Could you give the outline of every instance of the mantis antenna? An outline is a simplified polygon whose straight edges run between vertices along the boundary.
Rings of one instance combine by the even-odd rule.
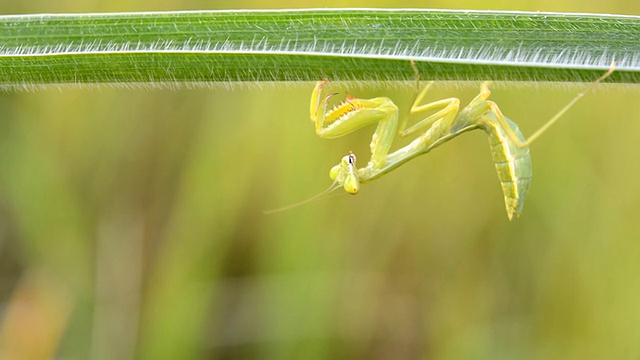
[[[278,208],[263,211],[264,214],[271,214],[279,212],[284,211],[300,206],[313,201],[323,199],[327,195],[340,188],[342,186],[335,180],[328,188],[323,191],[304,200],[288,205]],[[334,194],[337,195],[339,194]]]

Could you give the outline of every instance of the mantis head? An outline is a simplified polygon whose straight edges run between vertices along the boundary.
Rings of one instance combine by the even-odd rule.
[[[356,157],[352,152],[342,158],[340,163],[332,168],[330,171],[330,178],[342,186],[347,193],[352,194],[357,194],[360,184],[358,174],[358,170],[356,166]]]

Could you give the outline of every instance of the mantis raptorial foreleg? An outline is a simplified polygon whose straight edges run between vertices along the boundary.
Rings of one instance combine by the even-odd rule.
[[[584,95],[612,73],[616,64],[612,64],[611,69],[579,94],[526,141],[516,124],[504,116],[497,105],[489,99],[490,92],[487,81],[481,85],[480,93],[467,106],[460,110],[458,98],[452,98],[421,104],[433,82],[428,83],[423,90],[418,92],[409,113],[415,115],[431,111],[436,111],[406,129],[408,116],[398,125],[398,108],[389,98],[381,97],[370,99],[361,99],[349,96],[343,101],[329,110],[327,102],[334,94],[323,96],[322,92],[328,81],[318,82],[312,94],[310,108],[310,116],[315,125],[316,133],[323,138],[336,138],[347,134],[367,125],[378,124],[371,141],[371,158],[365,167],[357,168],[355,155],[351,153],[343,158],[340,163],[331,169],[330,176],[334,183],[343,187],[348,193],[357,194],[360,184],[378,178],[416,156],[423,154],[457,136],[467,131],[478,129],[484,130],[488,135],[492,155],[502,187],[509,220],[520,214],[531,179],[531,160],[528,146],[554,123],[574,104]],[[425,131],[409,144],[389,154],[390,148],[397,131],[399,136],[407,136],[422,130]],[[411,62],[416,75],[416,81],[419,85],[419,78],[415,64]]]

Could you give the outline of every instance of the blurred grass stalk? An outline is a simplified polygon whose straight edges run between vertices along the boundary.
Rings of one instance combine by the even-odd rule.
[[[607,82],[640,83],[640,17],[593,14],[387,9],[309,9],[304,10],[250,11],[209,11],[0,16],[0,87],[11,90],[30,88],[51,84],[92,84],[109,83],[127,86],[152,84],[173,87],[184,84],[251,82],[260,81],[314,81],[319,79],[375,81],[414,80],[414,74],[407,62],[412,59],[418,62],[421,77],[435,80],[481,80],[591,82],[603,73],[615,59],[619,69]]]

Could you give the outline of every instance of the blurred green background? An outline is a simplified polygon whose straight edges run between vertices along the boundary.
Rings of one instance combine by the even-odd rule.
[[[0,357],[8,359],[506,359],[636,359],[640,358],[640,155],[640,105],[637,88],[602,87],[586,97],[532,147],[534,178],[522,217],[509,223],[484,133],[469,133],[365,186],[357,197],[342,195],[267,216],[262,211],[299,201],[328,187],[328,170],[350,149],[365,160],[372,128],[332,142],[317,137],[307,116],[311,83],[234,88],[168,90],[51,88],[33,93],[0,93]],[[562,11],[640,14],[640,2],[628,0],[588,3],[581,0],[409,1],[336,1],[298,1],[295,7],[408,7]],[[33,1],[0,3],[0,13],[82,12],[291,7],[288,2],[167,0]],[[530,135],[582,88],[494,85],[493,100]],[[358,97],[391,96],[403,110],[411,106],[412,88],[345,88]],[[477,83],[439,86],[429,98],[456,96],[466,102],[477,94]]]

